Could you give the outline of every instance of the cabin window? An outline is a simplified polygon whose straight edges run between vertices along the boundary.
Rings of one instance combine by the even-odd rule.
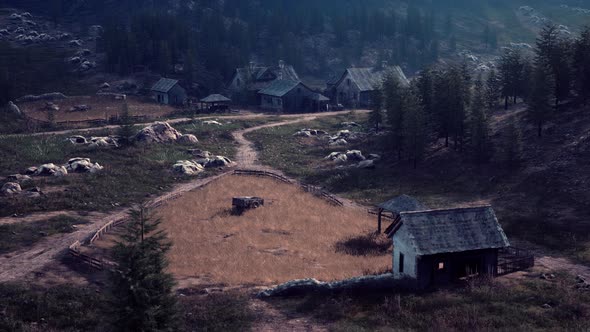
[[[404,273],[404,255],[405,254],[401,253],[399,255],[399,273]]]
[[[443,262],[439,262],[438,264],[438,268],[439,272],[440,270],[444,270],[445,266],[445,263]]]

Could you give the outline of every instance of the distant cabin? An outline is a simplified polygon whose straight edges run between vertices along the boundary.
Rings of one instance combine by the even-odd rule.
[[[260,107],[265,110],[294,113],[312,112],[322,111],[326,109],[329,99],[321,94],[312,90],[300,81],[284,80],[275,80],[268,86],[257,93],[260,95]]]
[[[327,96],[336,104],[341,104],[348,107],[368,107],[372,106],[376,93],[378,93],[385,74],[389,71],[396,75],[400,82],[404,86],[408,86],[409,82],[402,69],[398,66],[388,66],[385,64],[378,68],[348,68],[340,75],[333,78],[327,82]]]
[[[486,275],[494,277],[498,275],[498,263],[499,251],[509,247],[509,242],[497,219],[493,209],[489,206],[441,210],[434,210],[411,212],[401,212],[398,221],[390,234],[393,241],[393,271],[395,279],[412,281],[418,289],[422,289],[432,286],[444,285],[459,280],[474,276],[482,276]]]
[[[163,78],[156,82],[153,86],[151,90],[156,99],[158,103],[162,104],[179,106],[184,105],[187,99],[187,95],[186,90],[179,85],[179,81],[173,79]]]
[[[236,69],[228,86],[230,92],[233,99],[247,104],[254,105],[259,103],[257,92],[268,87],[276,80],[286,80],[298,82],[301,81],[293,66],[285,64],[281,59],[276,66],[259,66],[253,61],[246,67]]]

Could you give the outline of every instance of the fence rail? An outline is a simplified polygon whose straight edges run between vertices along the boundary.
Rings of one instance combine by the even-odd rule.
[[[501,276],[524,270],[533,267],[535,263],[534,255],[528,251],[523,249],[512,247],[500,249],[499,253],[497,269],[498,276]]]
[[[344,206],[343,202],[335,196],[325,191],[320,187],[310,185],[301,183],[298,185],[305,191],[321,198],[337,206]],[[233,174],[239,175],[260,176],[273,178],[288,184],[293,184],[293,181],[279,174],[271,172],[266,171],[250,170],[235,170]]]
[[[97,270],[102,270],[104,267],[104,263],[100,260],[84,254],[82,254],[80,250],[81,244],[78,240],[75,243],[70,246],[68,251],[70,255],[76,258],[82,262]]]

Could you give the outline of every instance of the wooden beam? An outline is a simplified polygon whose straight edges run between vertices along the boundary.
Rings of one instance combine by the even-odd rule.
[[[384,210],[381,208],[379,209],[378,218],[378,227],[377,234],[381,234],[382,232],[382,214]]]

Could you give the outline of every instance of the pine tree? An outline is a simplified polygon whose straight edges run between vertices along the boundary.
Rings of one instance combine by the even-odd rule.
[[[419,162],[423,160],[427,143],[427,126],[424,113],[424,110],[417,93],[416,89],[412,88],[410,89],[406,89],[403,94],[403,101],[405,112],[403,127],[403,131],[405,150],[415,170],[417,167]]]
[[[502,97],[505,99],[505,109],[507,109],[511,98],[515,104],[519,95],[520,88],[519,84],[521,83],[523,75],[523,58],[519,51],[511,50],[507,50],[503,55],[500,62],[500,76]]]
[[[383,106],[385,110],[388,122],[391,127],[392,132],[391,135],[391,149],[398,152],[398,157],[401,159],[404,144],[403,127],[405,110],[403,96],[403,88],[396,75],[389,71],[385,76],[383,83]]]
[[[153,218],[143,206],[130,212],[130,220],[125,228],[125,232],[121,237],[121,241],[117,243],[113,249],[113,257],[117,267],[112,273],[112,307],[115,318],[113,329],[120,331],[176,331],[178,314],[176,300],[173,292],[174,280],[172,276],[165,272],[168,265],[166,255],[171,246],[164,231],[159,231],[160,220]]]
[[[470,146],[474,160],[478,163],[487,162],[491,156],[492,152],[491,141],[489,134],[489,126],[486,108],[486,103],[484,95],[484,88],[481,76],[476,81],[474,85],[474,96],[470,114]]]
[[[522,147],[521,134],[516,124],[515,123],[514,118],[510,118],[507,126],[504,131],[502,149],[502,160],[505,162],[507,167],[511,168],[517,166],[520,162],[522,158]]]
[[[376,133],[378,133],[381,125],[383,121],[383,111],[382,113],[383,105],[383,97],[382,93],[378,92],[373,96],[373,100],[372,110],[369,116],[368,123],[374,128]],[[382,86],[377,90],[382,92]]]
[[[120,122],[121,124],[118,130],[118,134],[120,137],[120,143],[123,145],[128,145],[132,144],[133,140],[134,132],[134,128],[129,109],[127,102],[125,101],[122,106],[120,117]]]
[[[493,68],[488,75],[485,86],[485,99],[487,106],[488,110],[495,110],[498,106],[498,102],[501,96],[501,83],[496,72]]]
[[[548,84],[550,75],[545,67],[541,66],[536,66],[534,70],[533,80],[530,99],[528,105],[528,112],[535,123],[536,122],[538,129],[538,136],[541,137],[542,135],[543,126],[551,114],[551,107],[549,101],[551,90],[549,83]]]
[[[557,108],[561,101],[569,97],[571,86],[571,70],[570,66],[571,54],[571,46],[569,41],[560,37],[557,26],[550,24],[543,28],[537,39],[536,48],[536,55],[535,64],[538,66],[545,66],[551,76],[551,87],[553,96],[555,99],[555,107]]]
[[[586,105],[590,99],[590,26],[587,25],[576,40],[574,46],[573,66],[575,69],[575,73],[574,82],[575,80],[574,88],[577,94],[579,101]]]

